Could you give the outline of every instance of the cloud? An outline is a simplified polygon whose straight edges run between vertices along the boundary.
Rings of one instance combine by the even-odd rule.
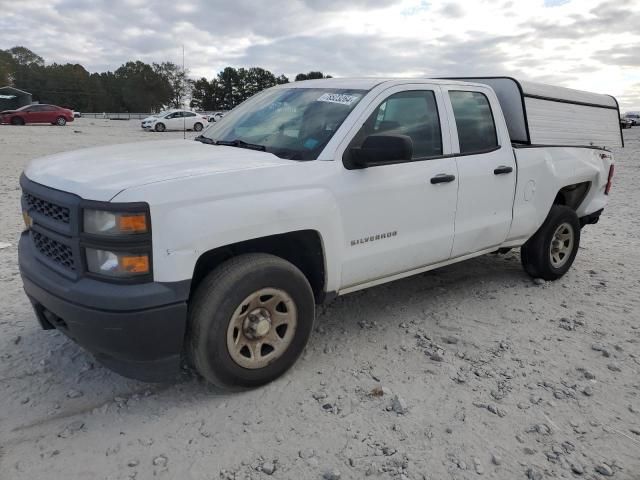
[[[19,2],[2,2],[0,49],[23,44],[49,61],[81,63],[90,71],[114,69],[129,60],[181,62],[181,45],[185,46],[187,65],[194,76],[212,77],[225,66],[260,66],[291,77],[302,71],[320,70],[335,76],[441,76],[508,75],[616,95],[624,109],[640,109],[640,29],[640,3],[633,0],[620,0],[615,3],[605,0],[490,0],[479,2],[428,0],[272,0],[260,5],[253,0],[156,0],[152,2],[145,0],[23,0]]]

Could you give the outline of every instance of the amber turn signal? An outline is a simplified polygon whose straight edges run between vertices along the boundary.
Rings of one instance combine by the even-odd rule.
[[[92,273],[113,277],[122,278],[133,277],[150,274],[151,270],[150,257],[148,253],[118,252],[90,248],[86,248],[86,252],[87,270]]]
[[[143,274],[149,272],[149,258],[147,254],[143,255],[139,255],[133,256],[134,255],[121,256],[119,257],[120,269],[121,271],[133,274]]]
[[[117,217],[118,227],[119,231],[123,233],[144,233],[148,231],[147,224],[147,219],[146,214],[142,213],[137,214],[122,214]]]

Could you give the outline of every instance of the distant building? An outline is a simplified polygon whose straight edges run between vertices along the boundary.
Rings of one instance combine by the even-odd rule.
[[[16,109],[26,105],[30,105],[32,102],[32,95],[29,93],[10,86],[6,86],[4,87],[0,87],[0,111],[7,110]]]

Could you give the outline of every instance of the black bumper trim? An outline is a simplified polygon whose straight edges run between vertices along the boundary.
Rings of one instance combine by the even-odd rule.
[[[59,298],[42,289],[28,278],[23,276],[24,290],[31,301],[41,326],[46,329],[54,327],[93,354],[104,365],[125,376],[141,380],[152,381],[170,380],[178,374],[186,326],[187,308],[186,302],[131,312],[97,310],[77,305]]]
[[[598,223],[600,217],[604,209],[601,209],[582,217],[579,219],[581,228],[582,227],[586,226],[585,225]]]
[[[19,263],[25,292],[31,301],[40,325],[45,329],[56,328],[90,352],[107,367],[125,376],[146,381],[164,381],[174,379],[179,372],[187,320],[187,303],[191,281],[168,283],[155,282],[133,285],[118,285],[87,278],[74,281],[60,275],[38,260],[28,234],[24,234],[19,241]]]

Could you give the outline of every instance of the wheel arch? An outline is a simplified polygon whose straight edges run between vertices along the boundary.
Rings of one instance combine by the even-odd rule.
[[[233,257],[247,253],[265,253],[274,255],[288,261],[300,269],[310,283],[317,304],[323,303],[327,296],[326,287],[326,258],[322,238],[319,232],[315,230],[299,230],[296,231],[256,238],[222,246],[209,250],[201,254],[196,262],[192,278],[190,296],[194,293],[198,286],[208,273],[225,261]]]
[[[564,205],[569,207],[576,211],[577,211],[580,206],[585,199],[591,186],[591,182],[588,181],[567,185],[559,189],[558,193],[556,195],[552,205]]]

